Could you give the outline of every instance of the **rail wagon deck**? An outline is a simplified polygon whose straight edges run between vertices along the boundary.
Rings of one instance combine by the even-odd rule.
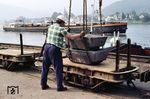
[[[37,52],[30,50],[23,51],[25,52],[22,54],[20,54],[20,49],[13,49],[9,48],[9,49],[7,48],[3,48],[5,49],[0,49],[0,65],[8,70],[13,70],[17,67],[15,66],[24,65],[29,66],[34,65],[34,55],[38,53],[39,52]]]
[[[138,71],[139,67],[135,66],[130,66],[130,68],[127,68],[127,65],[125,64],[124,63],[119,66],[119,70],[117,72],[116,70],[115,63],[114,65],[114,60],[110,59],[108,59],[102,63],[98,65],[88,65],[75,63],[71,62],[68,58],[64,58],[63,61],[64,66],[65,82],[71,84],[84,87],[90,87],[88,88],[93,89],[97,87],[106,82],[114,83],[118,83],[129,82],[134,79],[133,74],[134,73],[136,73]]]

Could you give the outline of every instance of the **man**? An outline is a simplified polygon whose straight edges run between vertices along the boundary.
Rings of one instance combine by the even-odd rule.
[[[56,21],[57,22],[50,26],[49,25],[48,31],[48,35],[46,40],[46,44],[44,48],[43,55],[43,64],[42,69],[41,84],[42,90],[48,89],[50,87],[47,84],[47,78],[50,65],[53,64],[56,72],[57,91],[63,91],[67,90],[67,88],[63,86],[62,81],[63,83],[63,68],[62,55],[61,48],[63,48],[64,43],[64,39],[66,38],[71,39],[75,39],[80,38],[86,34],[83,32],[82,32],[79,34],[69,34],[65,28],[63,27],[65,24],[64,17],[61,15],[57,17]]]

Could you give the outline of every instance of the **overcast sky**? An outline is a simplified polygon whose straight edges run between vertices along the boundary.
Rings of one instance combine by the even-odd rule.
[[[37,10],[38,7],[39,11],[41,9],[47,9],[45,8],[50,9],[60,10],[68,7],[69,5],[69,0],[0,0],[0,4],[4,4],[16,6],[26,8],[32,10]],[[105,7],[113,3],[114,2],[119,1],[121,0],[103,0],[103,7]],[[72,0],[73,6],[77,6],[72,8],[78,8],[81,2],[81,7],[82,5],[83,0]],[[97,0],[87,0],[87,3],[88,1],[90,5],[95,1],[99,1]]]
[[[16,13],[14,17],[18,16],[19,14],[21,12],[23,12],[23,9],[19,9],[22,8],[27,9],[28,13],[29,11],[36,12],[36,14],[29,14],[34,17],[39,16],[37,17],[44,16],[50,16],[54,11],[58,12],[62,12],[62,14],[65,8],[68,12],[69,4],[69,0],[0,0],[0,4],[12,6],[18,7],[18,9],[16,9],[21,11],[19,12],[18,13],[18,15]],[[82,4],[83,0],[72,0],[72,11],[75,15],[82,14]],[[17,11],[12,10],[9,12],[9,8],[3,8],[3,12],[6,12],[4,13],[0,17],[1,19],[1,17],[6,18],[12,17],[14,12],[15,12]],[[103,0],[102,8],[103,6],[103,8],[117,1],[121,1],[119,0]],[[96,1],[98,2],[99,0],[87,0],[88,4],[88,13],[90,13],[91,8],[91,4],[92,4]],[[98,8],[98,7],[96,8],[96,7],[95,5],[95,9],[99,9]],[[25,14],[23,16],[27,14],[25,12]],[[98,6],[97,3],[95,4]],[[13,14],[10,15],[10,13],[11,13]],[[9,15],[7,14],[9,13]],[[5,11],[6,10],[8,11]]]

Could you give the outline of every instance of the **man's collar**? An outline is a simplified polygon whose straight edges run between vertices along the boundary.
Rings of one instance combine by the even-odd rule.
[[[60,24],[56,23],[53,25],[60,26]]]

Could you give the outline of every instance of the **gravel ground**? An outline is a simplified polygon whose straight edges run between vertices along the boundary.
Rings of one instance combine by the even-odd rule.
[[[52,79],[55,78],[51,75],[53,74],[49,74],[49,78],[48,83],[50,85],[51,89],[47,90],[41,90],[40,85],[40,72],[32,69],[29,69],[12,72],[4,70],[5,69],[0,69],[0,99],[140,99],[144,98],[146,99],[150,99],[150,97],[146,97],[149,95],[150,95],[150,83],[140,83],[139,81],[135,81],[135,84],[139,86],[137,87],[143,90],[141,91],[139,91],[128,87],[124,85],[114,86],[113,86],[110,88],[105,89],[102,91],[96,93],[91,91],[79,88],[72,87],[70,86],[66,86],[68,87],[68,91],[62,92],[57,92],[56,89],[55,81]],[[16,94],[10,94],[11,90],[9,87],[9,93],[7,93],[7,90],[8,86],[19,86],[19,94],[15,93]],[[17,90],[14,91],[17,92]]]
[[[56,90],[56,86],[54,82],[50,80],[48,82],[49,86],[50,84],[51,89],[47,90],[41,90],[40,85],[40,73],[34,71],[26,70],[28,71],[14,72],[10,72],[3,69],[0,69],[0,99],[88,99],[86,98],[91,99],[112,99],[107,96],[105,96],[84,91],[77,88],[72,87],[68,87],[68,91],[62,92],[57,92]],[[15,94],[10,94],[12,93],[7,94],[7,87],[10,86],[19,86],[19,94],[17,94],[17,90]]]

